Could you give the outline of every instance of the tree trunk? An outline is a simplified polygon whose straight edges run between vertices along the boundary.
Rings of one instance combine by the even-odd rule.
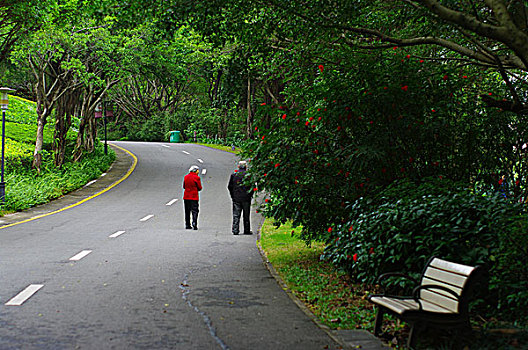
[[[252,107],[252,94],[253,96],[252,89],[251,79],[249,75],[248,77],[247,86],[247,114],[246,133],[248,138],[252,138],[253,136],[253,119],[254,119]]]
[[[41,170],[42,160],[42,156],[41,151],[43,150],[44,128],[46,124],[47,117],[45,113],[39,112],[37,118],[37,130],[35,146],[33,162],[32,166],[37,169],[39,174]]]
[[[53,146],[54,154],[54,165],[59,168],[63,165],[65,160],[66,142],[67,134],[71,126],[71,117],[74,112],[78,98],[80,92],[74,90],[62,96],[58,102],[57,111],[56,109],[54,140]]]

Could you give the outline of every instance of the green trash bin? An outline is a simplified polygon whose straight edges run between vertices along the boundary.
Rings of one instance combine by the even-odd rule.
[[[170,134],[170,142],[173,143],[178,143],[180,142],[180,138],[181,132],[179,131],[171,131]]]

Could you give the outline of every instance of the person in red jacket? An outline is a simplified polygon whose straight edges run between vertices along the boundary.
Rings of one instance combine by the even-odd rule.
[[[201,181],[199,175],[199,167],[195,165],[190,167],[189,172],[184,178],[183,185],[184,193],[183,200],[184,198],[185,218],[186,229],[191,229],[197,230],[197,222],[199,210],[199,193],[202,189]],[[190,215],[192,212],[192,227],[190,220]]]

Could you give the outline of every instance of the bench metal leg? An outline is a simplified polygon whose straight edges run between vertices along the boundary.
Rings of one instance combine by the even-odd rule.
[[[418,335],[419,330],[419,326],[414,323],[412,325],[411,323],[411,328],[408,339],[407,344],[407,348],[410,349],[414,349],[416,345],[417,333]]]
[[[376,315],[375,322],[374,335],[377,337],[379,337],[381,333],[381,329],[383,318],[384,312],[384,307],[380,306],[378,306]]]

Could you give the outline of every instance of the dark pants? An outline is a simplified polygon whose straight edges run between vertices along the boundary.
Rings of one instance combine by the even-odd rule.
[[[191,228],[190,217],[191,212],[192,214],[192,226],[193,228],[197,228],[197,220],[199,211],[199,207],[198,200],[184,200],[185,216],[185,222],[186,228]]]
[[[248,234],[251,232],[250,221],[250,213],[251,201],[237,202],[233,200],[233,213],[232,234],[239,234],[240,218],[243,212],[243,217],[244,233]]]

